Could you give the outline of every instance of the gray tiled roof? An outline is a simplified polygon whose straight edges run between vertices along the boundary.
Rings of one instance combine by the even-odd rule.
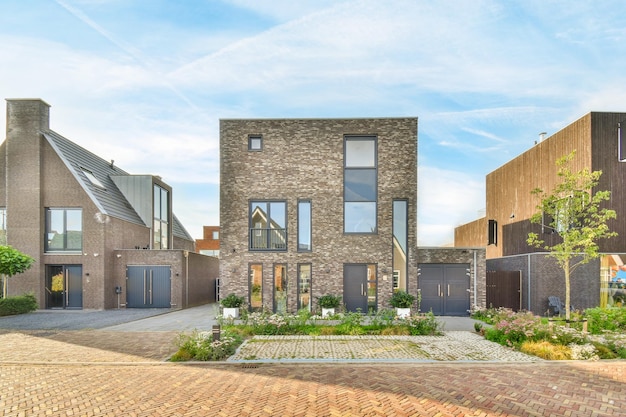
[[[101,158],[53,131],[47,130],[43,135],[66,165],[103,215],[106,215],[148,227],[137,213],[112,180],[111,176],[124,176],[129,174],[112,163]],[[173,236],[194,241],[177,218],[173,215]],[[92,183],[85,174],[85,170],[89,171],[105,188],[100,187]]]

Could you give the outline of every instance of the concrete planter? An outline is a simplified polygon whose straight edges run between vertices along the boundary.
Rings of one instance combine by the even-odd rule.
[[[239,318],[239,308],[230,308],[224,307],[223,310],[223,317],[226,318],[232,318],[236,319]]]
[[[396,308],[396,315],[401,318],[405,318],[410,317],[410,312],[411,312],[410,308]]]

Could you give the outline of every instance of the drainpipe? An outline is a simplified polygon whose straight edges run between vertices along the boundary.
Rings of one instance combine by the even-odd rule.
[[[531,259],[531,255],[530,253],[526,256],[528,257],[527,264],[527,269],[528,285],[527,292],[528,290],[527,301],[527,310],[531,312],[531,306],[530,308],[531,302],[530,303],[531,297],[531,293],[530,295],[531,287],[531,264],[530,266]]]
[[[185,260],[186,265],[185,268],[185,273],[186,289],[185,294],[186,292],[185,308],[189,307],[188,297],[189,299],[189,256],[188,258],[189,252],[185,250],[183,253]]]
[[[474,289],[474,306],[476,307],[478,306],[477,301],[477,254],[476,250],[473,251],[474,273],[474,285],[473,283]]]

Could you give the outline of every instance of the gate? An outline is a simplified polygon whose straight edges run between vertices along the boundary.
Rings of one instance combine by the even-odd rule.
[[[129,308],[171,308],[171,277],[170,266],[127,266],[127,297],[126,306]]]
[[[522,294],[521,290],[522,282],[522,275],[521,271],[487,271],[486,278],[486,303],[488,308],[509,308],[515,311],[522,310]]]
[[[420,310],[424,312],[432,311],[435,315],[458,316],[466,316],[469,314],[470,302],[470,285],[469,264],[418,264],[419,270],[418,286],[421,296]]]

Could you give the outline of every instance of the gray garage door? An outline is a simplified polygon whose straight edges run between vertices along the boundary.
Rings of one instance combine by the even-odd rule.
[[[470,287],[469,264],[418,264],[419,272],[418,285],[421,295],[421,302],[420,307],[422,312],[427,312],[432,311],[434,315],[457,316],[465,316],[469,315],[470,303]]]
[[[127,266],[127,302],[126,306],[129,308],[171,308],[171,270],[170,266]]]

